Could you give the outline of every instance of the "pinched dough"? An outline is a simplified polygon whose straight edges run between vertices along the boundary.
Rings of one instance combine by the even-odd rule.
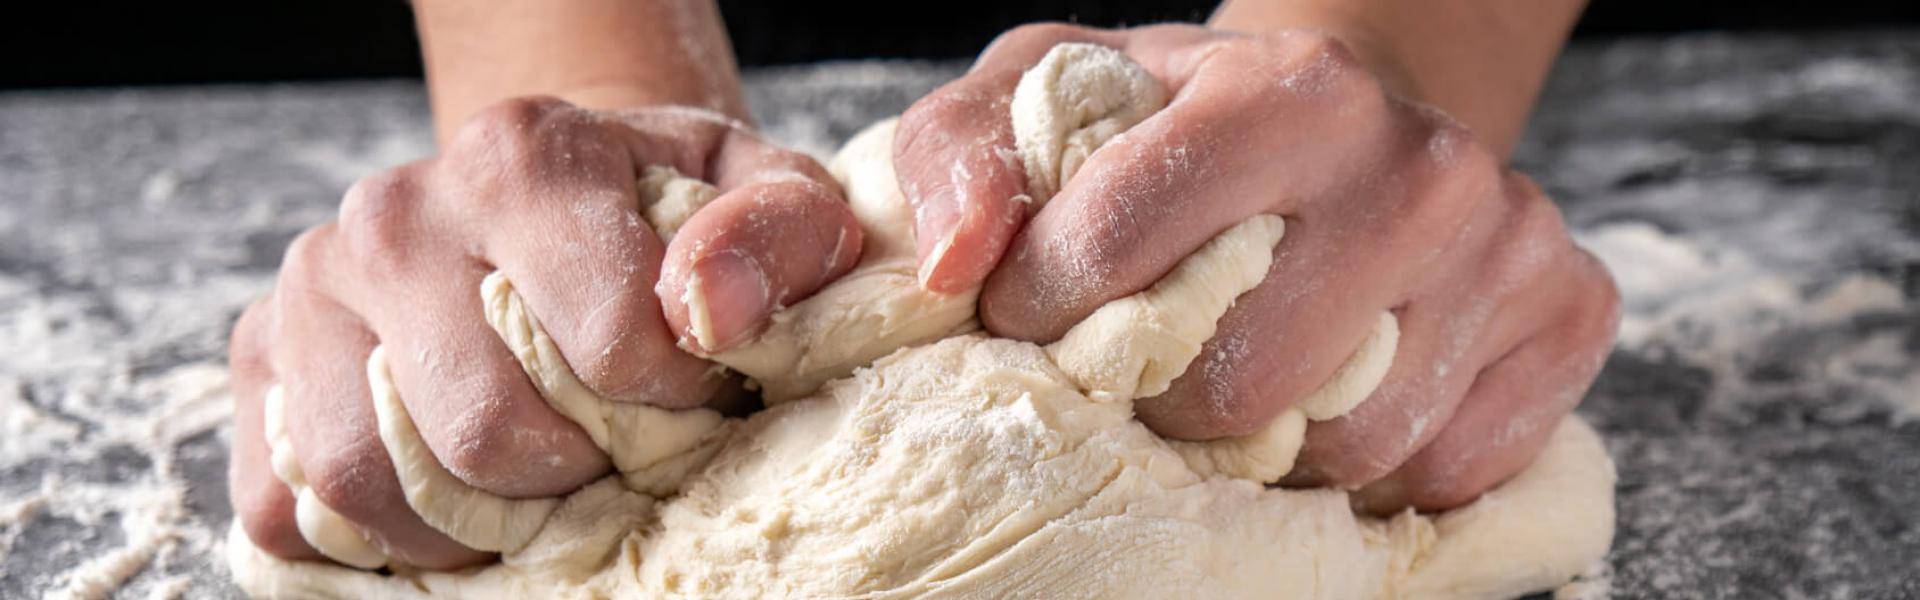
[[[415,510],[468,545],[502,552],[501,563],[449,574],[389,565],[390,576],[332,564],[281,561],[256,549],[236,524],[228,539],[235,580],[261,597],[938,597],[1503,598],[1565,583],[1605,554],[1613,529],[1613,468],[1597,436],[1576,418],[1563,422],[1534,464],[1467,507],[1432,516],[1407,511],[1386,519],[1355,515],[1342,490],[1280,490],[1266,486],[1290,469],[1308,419],[1335,418],[1366,398],[1390,362],[1397,333],[1388,314],[1331,383],[1257,435],[1203,443],[1164,441],[1132,418],[1132,401],[1159,393],[1187,367],[1235,297],[1262,281],[1285,228],[1280,216],[1257,216],[1222,233],[1146,291],[1111,303],[1047,347],[973,333],[974,294],[937,296],[914,285],[910,211],[891,178],[889,121],[851,140],[833,164],[868,235],[867,254],[849,276],[777,316],[770,331],[748,346],[712,358],[752,377],[770,395],[770,409],[736,421],[703,411],[677,413],[605,402],[580,385],[532,314],[502,276],[490,277],[483,295],[489,318],[550,402],[584,427],[621,470],[563,499],[507,500],[467,487],[434,462],[385,375],[384,351],[368,361],[382,434]],[[1056,77],[1092,65],[1102,71],[1073,76],[1137,89],[1144,74],[1115,51],[1075,43],[1057,48],[1028,77]],[[1015,107],[1071,101],[1077,85],[1058,79],[1020,85],[1054,97],[1015,99]],[[1095,119],[1103,141],[1153,112],[1128,108]],[[1085,146],[1064,173],[1099,145],[1057,127],[1070,141],[1019,144],[1022,151]],[[1062,166],[1058,157],[1026,163]]]

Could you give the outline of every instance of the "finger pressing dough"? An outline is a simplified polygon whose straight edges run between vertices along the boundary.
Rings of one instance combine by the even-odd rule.
[[[324,503],[308,484],[286,431],[284,412],[285,392],[281,385],[273,385],[263,398],[263,433],[269,444],[270,465],[277,478],[287,485],[295,497],[296,528],[307,542],[327,558],[342,564],[363,569],[377,569],[387,564],[388,558],[383,551],[372,545],[346,518]]]
[[[1471,505],[1433,516],[1407,511],[1386,519],[1354,514],[1343,490],[1280,490],[1264,485],[1289,471],[1309,419],[1336,418],[1366,398],[1390,363],[1398,332],[1387,314],[1330,383],[1253,436],[1207,442],[1165,441],[1132,418],[1132,402],[1164,391],[1186,368],[1236,297],[1262,282],[1285,230],[1281,216],[1256,216],[1221,233],[1147,290],[1109,304],[1048,347],[973,332],[974,294],[940,295],[919,289],[913,278],[911,214],[893,179],[889,156],[893,125],[884,121],[853,139],[833,163],[870,242],[860,264],[846,278],[778,314],[765,336],[713,359],[752,377],[770,397],[770,409],[726,423],[664,410],[628,420],[585,391],[568,401],[570,372],[503,278],[488,296],[516,319],[491,317],[545,395],[614,455],[623,473],[678,460],[673,485],[657,488],[613,475],[555,503],[530,535],[506,520],[478,519],[527,540],[495,565],[447,574],[397,569],[389,576],[325,564],[282,561],[260,552],[237,527],[229,536],[231,566],[240,585],[257,596],[523,598],[527,597],[1370,598],[1504,598],[1565,583],[1605,553],[1613,531],[1613,468],[1596,434],[1576,418],[1563,421],[1535,463]],[[1063,106],[1075,95],[1126,107],[1145,74],[1112,49],[1070,44],[1055,49],[1019,88],[1014,107]],[[1080,152],[1077,158],[1022,156],[1049,169],[1085,160],[1102,141],[1152,112],[1107,106],[1075,119],[1089,134],[1048,126],[1065,140],[1019,140],[1022,154]],[[388,393],[381,421],[404,419],[404,406]]]

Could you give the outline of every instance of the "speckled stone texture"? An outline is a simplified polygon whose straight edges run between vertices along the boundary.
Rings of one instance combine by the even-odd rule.
[[[1560,201],[1578,237],[1614,268],[1629,305],[1620,346],[1581,411],[1603,431],[1619,467],[1619,534],[1609,560],[1612,595],[1621,598],[1911,598],[1920,590],[1920,304],[1920,31],[1793,37],[1688,36],[1584,43],[1562,59],[1516,162]],[[298,231],[331,217],[340,193],[359,176],[431,152],[424,98],[413,82],[0,93],[0,598],[34,597],[77,584],[73,573],[105,553],[134,556],[122,596],[236,597],[216,550],[231,513],[225,501],[226,429],[219,413],[183,406],[179,396],[224,356],[224,336],[244,303],[268,290],[283,248]],[[750,72],[747,93],[769,135],[823,154],[870,121],[896,112],[962,68],[959,64],[857,63]]]

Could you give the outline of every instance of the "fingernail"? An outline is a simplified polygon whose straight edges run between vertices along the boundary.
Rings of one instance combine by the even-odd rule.
[[[751,329],[770,305],[770,283],[757,262],[745,255],[733,253],[711,255],[697,263],[682,299],[688,309],[690,332],[699,348],[705,352],[716,352],[726,348]]]
[[[923,289],[938,291],[933,282],[944,269],[944,265],[957,234],[957,229],[948,232],[926,255],[917,274],[918,283]]]

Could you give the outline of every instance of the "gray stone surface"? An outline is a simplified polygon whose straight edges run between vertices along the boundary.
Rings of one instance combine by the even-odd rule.
[[[1562,60],[1516,163],[1559,199],[1579,237],[1616,270],[1629,304],[1621,344],[1581,411],[1604,431],[1620,471],[1618,536],[1609,560],[1613,595],[1625,598],[1920,598],[1920,386],[1920,275],[1920,33],[1893,32],[1800,38],[1691,36],[1583,44]],[[225,427],[217,385],[225,332],[245,301],[266,291],[285,245],[299,231],[330,217],[341,191],[358,177],[431,151],[423,96],[412,82],[0,93],[0,598],[32,597],[82,584],[109,561],[130,565],[121,596],[235,596],[215,552],[231,512],[225,501]],[[762,71],[748,76],[749,96],[768,132],[819,153],[957,72],[960,64],[857,63]]]

